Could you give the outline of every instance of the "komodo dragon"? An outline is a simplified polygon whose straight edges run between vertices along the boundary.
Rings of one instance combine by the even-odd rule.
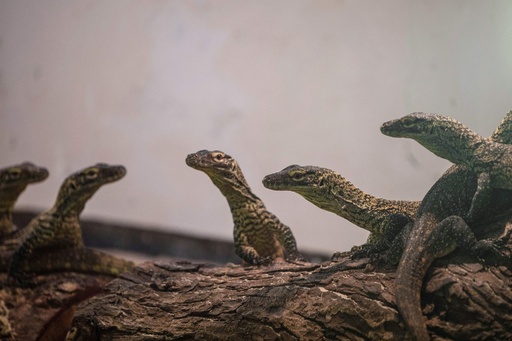
[[[115,166],[99,163],[68,176],[61,186],[54,207],[34,218],[22,232],[20,244],[12,255],[9,267],[9,277],[13,282],[23,284],[29,272],[44,273],[44,272],[68,270],[73,271],[112,275],[116,275],[132,267],[134,263],[102,254],[84,247],[79,219],[86,203],[101,186],[124,177],[126,170],[123,166]],[[46,257],[52,261],[45,262]],[[50,255],[61,255],[59,257]]]
[[[415,339],[420,341],[429,340],[428,330],[422,317],[421,302],[421,288],[426,272],[434,260],[450,253],[458,247],[465,249],[478,256],[488,251],[496,252],[494,243],[488,240],[478,240],[467,224],[510,210],[512,206],[512,193],[507,190],[491,188],[488,177],[484,173],[478,174],[465,166],[455,165],[450,168],[432,187],[425,196],[419,208],[407,240],[397,271],[397,277],[395,283],[395,294],[398,308],[409,330]],[[384,123],[380,129],[383,134],[397,137],[409,131],[427,135],[433,133],[438,122],[434,119],[430,125],[422,125],[420,119],[423,115],[413,114],[404,119],[395,120]],[[494,141],[508,144],[512,143],[512,111],[510,111],[490,138]],[[452,122],[444,127],[453,133],[458,133],[463,138],[467,137],[468,130]],[[469,157],[472,151],[452,140],[455,153],[467,153]]]
[[[264,204],[251,190],[236,160],[230,156],[220,151],[212,151],[202,150],[193,154],[187,155],[186,164],[191,167],[206,173],[226,198],[230,207],[234,224],[234,232],[235,252],[241,259],[250,264],[256,265],[267,264],[278,258],[290,261],[298,260],[302,262],[303,258],[297,249],[296,241],[289,227],[280,222],[278,218],[267,210]]]
[[[365,245],[353,254],[353,258],[365,257],[389,248],[395,237],[402,231],[406,224],[412,221],[419,206],[420,201],[409,201],[389,200],[375,197],[364,192],[355,186],[341,175],[329,169],[313,166],[306,166],[292,165],[280,171],[266,176],[263,180],[263,185],[267,188],[275,190],[289,190],[297,193],[318,207],[336,214],[371,233]]]
[[[17,165],[10,166],[0,169],[0,239],[8,236],[13,233],[16,229],[12,221],[12,214],[14,206],[19,196],[26,188],[29,184],[39,182],[45,180],[49,174],[46,168],[39,167],[29,162],[25,162]]]

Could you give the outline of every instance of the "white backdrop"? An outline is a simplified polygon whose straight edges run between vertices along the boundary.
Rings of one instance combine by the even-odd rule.
[[[221,149],[237,159],[254,191],[281,220],[292,227],[301,249],[329,252],[346,249],[365,240],[367,232],[330,213],[320,210],[296,194],[266,190],[260,183],[263,176],[292,164],[308,164],[333,168],[370,194],[395,199],[420,199],[449,165],[423,149],[413,141],[390,138],[379,134],[380,123],[416,111],[441,113],[455,117],[483,135],[489,135],[512,106],[512,4],[508,1],[347,1],[183,1],[87,0],[73,1],[0,1],[0,166],[29,160],[49,168],[51,176],[46,182],[30,187],[21,198],[19,207],[41,210],[51,207],[61,181],[71,172],[97,162],[120,163],[129,169],[125,180],[103,187],[88,204],[83,215],[216,238],[231,239],[232,223],[228,205],[206,175],[185,166],[185,156],[200,149]]]

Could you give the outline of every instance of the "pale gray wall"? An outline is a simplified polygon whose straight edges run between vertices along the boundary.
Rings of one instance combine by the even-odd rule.
[[[393,139],[379,134],[380,123],[418,110],[452,115],[483,135],[489,135],[508,110],[512,109],[512,3],[508,1],[297,1],[99,1],[12,1],[0,1],[0,144],[1,166],[28,160],[48,167],[52,175],[45,183],[30,187],[20,200],[20,207],[47,208],[52,204],[61,181],[69,173],[99,161],[124,164],[129,170],[125,179],[100,190],[87,206],[83,215],[170,228],[202,236],[231,238],[231,217],[225,200],[205,175],[185,166],[184,156],[200,149],[221,149],[237,158],[255,192],[266,202],[268,208],[294,229],[300,248],[331,252],[363,242],[367,232],[330,213],[321,211],[294,193],[268,191],[260,184],[263,176],[293,163],[318,165],[336,170],[367,192],[388,198],[419,199],[450,164],[426,152],[412,141]]]

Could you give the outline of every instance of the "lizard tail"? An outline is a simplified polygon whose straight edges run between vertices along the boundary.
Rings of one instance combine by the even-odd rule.
[[[421,307],[421,289],[424,276],[432,261],[425,262],[425,256],[417,249],[415,253],[404,252],[403,255],[407,254],[409,257],[402,257],[397,270],[397,276],[395,282],[395,294],[397,307],[409,331],[415,340],[420,341],[428,341],[430,338],[425,324]]]
[[[112,276],[116,276],[131,269],[134,265],[133,262],[119,258],[113,256],[96,250],[83,247],[85,248],[69,248],[57,251],[45,253],[39,257],[33,257],[24,267],[24,271],[28,273],[47,273],[65,271],[70,271],[83,273],[100,274]]]

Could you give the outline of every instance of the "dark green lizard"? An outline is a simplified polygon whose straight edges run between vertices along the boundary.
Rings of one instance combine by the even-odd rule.
[[[98,252],[84,248],[80,225],[79,216],[83,210],[86,203],[101,186],[124,177],[126,170],[123,166],[115,166],[99,163],[75,173],[67,177],[61,186],[54,207],[34,218],[22,232],[19,245],[12,256],[9,267],[9,277],[16,282],[22,282],[27,273],[32,272],[42,273],[47,271],[68,270],[115,275],[133,266],[132,262],[120,260],[113,262],[111,257],[105,257],[106,262],[101,262],[102,258],[97,256]],[[46,255],[60,253],[68,258]],[[55,259],[54,263],[44,261],[44,257]],[[42,268],[38,268],[36,264],[41,264]]]
[[[422,317],[421,302],[421,291],[423,279],[428,269],[434,260],[450,253],[458,247],[468,250],[477,256],[488,250],[494,251],[494,245],[489,240],[478,240],[468,224],[512,209],[512,195],[510,191],[490,188],[489,179],[464,166],[455,165],[450,168],[431,188],[422,201],[409,234],[397,271],[395,286],[395,293],[398,309],[415,340],[429,340],[429,335]],[[434,126],[422,126],[414,122],[418,114],[412,114],[406,121],[395,120],[384,123],[381,128],[382,133],[391,136],[400,136],[401,132],[410,131],[420,132],[423,128],[428,128],[422,133],[430,134]],[[511,128],[512,112],[510,112],[490,138],[496,142],[512,144],[512,132]],[[462,136],[466,136],[467,130],[454,125],[447,128],[453,132],[459,132]],[[464,147],[456,143],[453,148],[461,148],[456,153],[464,153]]]
[[[456,164],[465,166],[477,173],[489,177],[490,185],[495,188],[512,189],[512,145],[500,143],[483,137],[474,132],[462,123],[447,116],[421,113],[415,113],[394,121],[393,125],[400,128],[389,129],[389,135],[395,137],[412,138],[439,157],[446,159]]]
[[[355,258],[370,255],[389,247],[393,240],[407,224],[412,221],[420,203],[419,201],[409,201],[389,200],[375,197],[365,193],[339,174],[329,169],[313,166],[306,166],[292,165],[280,171],[266,176],[263,180],[263,185],[267,188],[275,190],[289,190],[299,194],[312,203],[321,208],[336,214],[371,233],[366,244],[360,250],[355,252]]]
[[[45,180],[49,174],[46,168],[39,167],[29,162],[22,163],[0,169],[0,238],[3,238],[9,235],[16,230],[12,220],[12,214],[14,206],[19,196],[26,188],[29,184],[39,182]]]
[[[277,258],[281,258],[290,261],[303,259],[298,250],[295,239],[289,227],[280,222],[278,218],[267,210],[264,204],[251,190],[236,160],[220,151],[212,151],[202,150],[196,153],[187,155],[186,162],[188,166],[206,173],[226,198],[230,207],[234,224],[234,233],[235,251],[238,256],[247,263],[255,265],[268,264]]]

